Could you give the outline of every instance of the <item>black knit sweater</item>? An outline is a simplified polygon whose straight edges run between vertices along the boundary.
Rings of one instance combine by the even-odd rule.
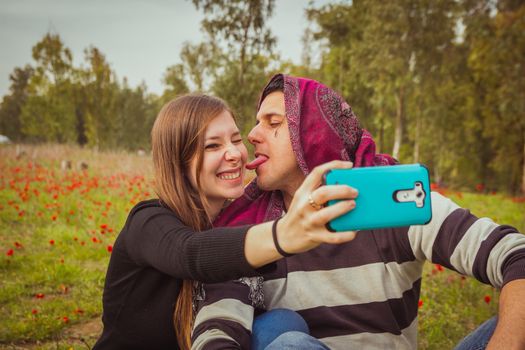
[[[173,323],[174,306],[182,284],[182,279],[190,279],[205,282],[216,282],[225,281],[240,277],[258,275],[256,271],[248,264],[244,254],[244,245],[246,233],[250,226],[235,228],[219,228],[197,233],[183,224],[172,211],[160,205],[159,200],[150,200],[139,203],[131,210],[124,227],[115,241],[106,277],[103,298],[103,315],[104,331],[93,349],[178,349]]]

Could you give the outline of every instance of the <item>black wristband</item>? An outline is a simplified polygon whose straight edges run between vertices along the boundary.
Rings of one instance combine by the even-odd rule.
[[[290,257],[294,255],[286,252],[282,249],[278,242],[277,235],[277,229],[276,231],[278,221],[282,218],[279,218],[275,220],[272,226],[272,235],[274,244],[276,249],[278,253],[284,257]]]

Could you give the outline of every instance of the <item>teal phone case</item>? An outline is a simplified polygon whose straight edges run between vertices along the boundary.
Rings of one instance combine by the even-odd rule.
[[[370,167],[347,169],[335,169],[327,172],[324,176],[324,183],[329,185],[334,184],[346,184],[358,190],[358,196],[356,200],[356,208],[342,216],[338,217],[327,224],[330,231],[345,231],[397,227],[413,225],[420,225],[428,223],[432,218],[430,182],[428,169],[420,164],[403,165]],[[328,201],[326,205],[332,205],[338,201]]]

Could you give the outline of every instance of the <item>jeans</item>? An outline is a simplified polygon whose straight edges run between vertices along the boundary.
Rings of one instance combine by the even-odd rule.
[[[494,332],[497,322],[497,317],[493,317],[484,323],[471,333],[464,338],[455,348],[454,350],[481,350],[485,349],[488,343]]]
[[[254,320],[252,334],[252,349],[257,350],[302,349],[307,350],[330,349],[316,338],[309,335],[309,329],[303,318],[297,313],[291,310],[285,309],[274,309],[259,316]],[[495,329],[497,322],[497,317],[493,317],[487,321],[467,336],[456,346],[454,350],[481,350],[485,349]]]
[[[259,316],[254,320],[252,334],[252,344],[251,348],[254,350],[281,350],[294,349],[315,350],[319,349],[328,350],[329,348],[317,339],[309,335],[309,329],[303,318],[297,313],[291,310],[285,309],[274,309]]]

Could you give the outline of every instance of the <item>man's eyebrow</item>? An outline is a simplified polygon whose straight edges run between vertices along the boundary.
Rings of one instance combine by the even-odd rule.
[[[270,111],[258,116],[257,117],[258,120],[264,118],[272,118],[270,117],[274,116],[284,117],[284,115],[277,111]]]

